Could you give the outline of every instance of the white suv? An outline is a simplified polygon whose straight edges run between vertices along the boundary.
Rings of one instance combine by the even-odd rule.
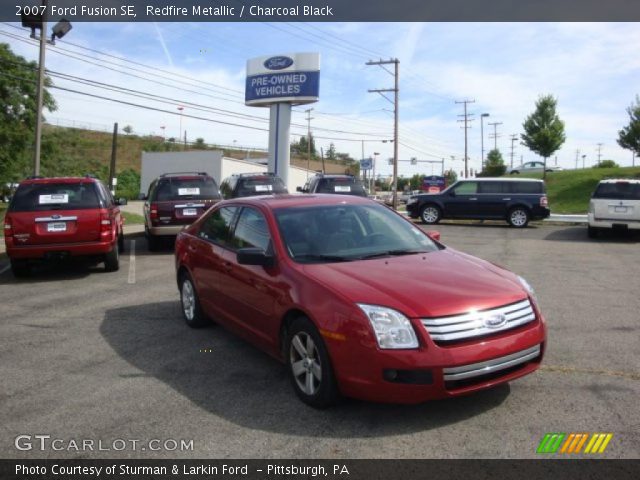
[[[592,238],[596,237],[599,229],[631,229],[640,230],[640,179],[609,179],[600,181],[595,190],[590,201],[588,216],[588,235]]]

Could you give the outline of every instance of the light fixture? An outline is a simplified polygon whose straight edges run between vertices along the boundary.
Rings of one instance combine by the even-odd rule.
[[[55,38],[59,39],[65,36],[72,28],[72,24],[67,20],[63,18],[59,22],[54,25],[52,29],[52,33],[50,43],[55,45]]]

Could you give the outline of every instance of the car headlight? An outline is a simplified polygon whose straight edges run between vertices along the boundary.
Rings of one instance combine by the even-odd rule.
[[[521,284],[525,289],[537,303],[537,298],[535,292],[533,288],[523,277],[519,276],[518,275],[518,280],[519,280]]]
[[[357,304],[369,320],[374,331],[379,347],[383,349],[412,349],[418,347],[418,341],[414,330],[408,318],[401,313],[395,310],[381,306],[362,304]]]
[[[409,205],[417,202],[418,200],[418,198],[416,197],[410,197],[407,201],[407,205]]]

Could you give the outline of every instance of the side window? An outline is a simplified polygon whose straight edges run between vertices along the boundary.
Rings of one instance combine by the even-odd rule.
[[[255,209],[247,207],[243,209],[240,215],[233,235],[232,242],[234,248],[244,248],[253,247],[260,248],[267,252],[271,239],[267,223],[263,214]]]
[[[207,217],[200,228],[199,235],[202,238],[225,247],[232,248],[231,241],[231,228],[233,220],[238,209],[237,207],[223,207],[216,210],[209,215]]]
[[[511,185],[511,193],[526,194],[538,194],[543,193],[543,184],[540,182],[532,182],[525,181],[521,182],[513,182]]]
[[[455,191],[456,195],[469,195],[476,194],[477,192],[477,188],[478,182],[463,182],[455,188]]]
[[[487,182],[478,182],[478,193],[485,194],[499,194],[503,193],[503,182],[497,181],[491,181]]]

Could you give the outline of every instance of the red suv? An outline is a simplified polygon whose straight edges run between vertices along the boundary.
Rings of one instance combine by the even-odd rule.
[[[192,223],[208,209],[222,198],[215,180],[206,173],[190,173],[170,173],[161,175],[151,183],[144,207],[145,225],[145,234],[148,242],[149,250],[157,250],[161,239],[177,235],[184,226]]]
[[[319,195],[292,196],[286,195],[222,201],[177,236],[175,255],[177,278],[183,313],[189,327],[199,327],[211,319],[238,333],[263,350],[287,364],[294,390],[305,403],[322,408],[334,402],[339,394],[374,401],[410,403],[471,393],[530,374],[539,367],[545,349],[546,327],[533,290],[524,279],[500,267],[441,245],[437,231],[428,234],[395,212],[371,200],[355,196]]]
[[[123,219],[118,206],[127,202],[123,198],[117,203],[103,183],[92,177],[31,178],[21,182],[12,199],[4,220],[4,228],[6,249],[14,276],[23,276],[28,273],[30,263],[35,261],[73,256],[90,256],[99,258],[104,262],[106,271],[116,271],[119,267],[119,253],[124,250]]]

